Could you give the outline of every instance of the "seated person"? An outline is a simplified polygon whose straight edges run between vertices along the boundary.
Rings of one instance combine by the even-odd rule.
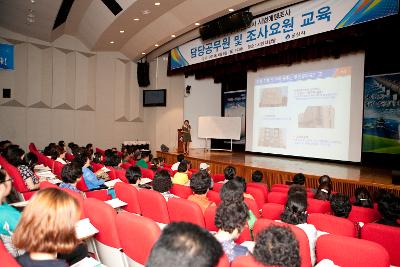
[[[236,244],[235,241],[240,235],[245,225],[248,218],[248,209],[244,202],[234,202],[230,203],[224,202],[219,205],[216,211],[215,220],[215,224],[219,229],[215,236],[217,240],[221,243],[222,247],[230,262],[232,262],[237,256],[246,255],[250,252],[248,250],[246,247]]]
[[[188,167],[186,163],[185,162],[181,162],[178,167],[178,171],[175,174],[172,180],[173,183],[176,184],[185,185],[189,182],[189,178],[187,173]]]
[[[159,158],[153,158],[151,162],[152,164],[151,170],[155,172],[159,171],[163,169],[161,166],[161,164]]]
[[[293,184],[301,185],[303,186],[305,185],[305,181],[306,179],[304,174],[302,173],[298,173],[294,175],[293,180]]]
[[[355,201],[353,204],[354,206],[358,206],[368,208],[373,208],[373,202],[369,192],[365,187],[360,187],[355,189]]]
[[[21,256],[17,257],[18,262],[22,267],[39,266],[47,266],[62,267],[71,265],[79,261],[88,256],[87,247],[76,238],[75,225],[79,220],[81,211],[78,201],[67,193],[61,190],[54,188],[48,188],[39,191],[31,198],[23,213],[19,223],[16,228],[13,237],[13,242],[16,247],[27,252]],[[75,250],[74,257],[67,260],[57,259],[57,254],[66,254]]]
[[[169,192],[172,186],[172,183],[171,178],[168,171],[164,170],[161,170],[155,174],[153,181],[153,190],[157,191],[163,195],[166,201],[173,197],[177,197]]]
[[[137,188],[142,188],[151,189],[151,186],[147,184],[145,184],[141,185],[140,183],[142,176],[141,170],[139,167],[135,166],[131,166],[126,170],[125,175],[129,183],[131,184]]]
[[[215,205],[215,203],[214,203],[209,200],[208,199],[206,195],[211,185],[211,177],[207,174],[209,173],[202,171],[204,172],[199,172],[193,175],[190,181],[190,187],[192,190],[194,194],[188,197],[188,200],[192,201],[198,204],[202,210],[203,214],[209,206]]]
[[[78,163],[74,162],[67,164],[62,168],[61,175],[61,177],[63,182],[59,185],[60,188],[64,188],[77,192],[82,192],[76,187],[77,181],[78,183],[81,178],[83,173],[82,169]]]
[[[65,158],[66,152],[67,151],[63,148],[65,147],[57,146],[58,155],[59,155],[56,160],[56,161],[61,163],[65,165],[66,163],[67,165],[67,162]]]
[[[399,227],[400,225],[398,221],[400,217],[400,199],[385,190],[381,195],[379,199],[378,205],[378,209],[381,215],[382,215],[382,219],[377,222],[377,223],[384,224],[386,225]]]
[[[330,201],[330,205],[332,212],[333,216],[344,218],[348,218],[350,213],[352,209],[352,206],[348,196],[346,195],[341,194],[337,193],[337,194],[332,195]],[[361,229],[361,228],[364,224],[361,222],[354,222],[354,226],[356,230],[356,234],[358,238],[359,237]]]
[[[324,183],[320,184],[315,195],[314,194],[314,199],[329,201],[329,200],[331,196],[332,185],[328,183]]]
[[[105,166],[109,166],[115,168],[113,169],[118,169],[122,170],[123,168],[119,166],[122,164],[121,159],[116,153],[113,153],[106,156],[106,159],[104,163]]]
[[[257,170],[253,172],[252,175],[252,182],[259,183],[261,183],[263,179],[263,173],[260,171]]]
[[[101,179],[99,179],[97,175],[100,175],[104,171],[100,170],[95,173],[89,169],[90,164],[90,160],[86,151],[86,149],[82,148],[81,148],[76,151],[75,159],[72,161],[78,163],[80,167],[81,166],[83,174],[83,178],[87,187],[89,190],[102,188],[104,185],[105,180]]]
[[[264,265],[273,266],[281,266],[300,267],[301,263],[299,243],[295,236],[293,232],[289,227],[275,226],[270,226],[259,233],[257,237],[256,242],[253,253],[254,258],[259,262]]]
[[[95,152],[93,155],[93,159],[91,160],[95,163],[99,164],[103,164],[103,156],[100,152]]]
[[[231,166],[227,166],[224,170],[224,179],[225,177],[224,181],[219,182],[221,183],[225,183],[233,179],[236,175],[236,171],[235,167]]]
[[[237,176],[232,179],[242,185],[243,189],[243,194],[244,198],[248,198],[254,200],[255,200],[253,196],[250,194],[246,193],[247,187],[246,183],[244,178],[239,176]]]
[[[181,160],[184,160],[184,156],[183,154],[179,154],[178,156],[177,154],[177,162],[175,163],[171,166],[171,170],[175,171],[179,170],[178,169],[179,164],[183,161]]]
[[[320,178],[319,176],[318,183],[320,185],[324,183],[327,183],[331,185],[332,188],[332,182],[331,178],[327,175],[322,175]],[[311,191],[315,194],[316,194],[318,189],[312,189]]]
[[[200,163],[199,168],[200,171],[204,171],[210,174],[211,174],[211,170],[209,168],[210,166],[206,163]]]
[[[140,168],[148,169],[148,163],[150,159],[150,155],[149,154],[145,154],[141,156],[141,159],[136,162],[135,166],[142,167]]]
[[[223,251],[221,246],[214,236],[205,229],[193,224],[185,222],[174,222],[169,224],[164,228],[160,237],[153,247],[145,267],[206,267],[217,266],[220,259],[223,255]]]

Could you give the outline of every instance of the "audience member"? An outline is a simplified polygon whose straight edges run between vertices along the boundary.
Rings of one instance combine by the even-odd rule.
[[[76,162],[81,166],[85,183],[89,190],[96,189],[103,187],[104,185],[105,180],[101,179],[98,179],[98,178],[96,174],[104,173],[103,172],[102,170],[97,171],[95,175],[92,170],[89,169],[90,164],[90,160],[86,151],[87,150],[82,148],[78,150],[77,151],[73,162]]]
[[[225,180],[222,182],[225,183],[228,181],[233,179],[236,175],[236,171],[235,167],[231,166],[227,166],[224,170],[224,176]]]
[[[130,167],[126,169],[125,175],[129,183],[133,185],[138,188],[140,183],[140,181],[142,177],[142,173],[140,168],[136,166],[130,166]]]
[[[113,153],[106,156],[106,161],[105,159],[104,165],[112,167],[115,169],[123,169],[120,167],[121,163],[121,158],[115,153]]]
[[[61,173],[61,177],[63,182],[59,185],[60,188],[64,188],[77,192],[81,192],[76,186],[77,183],[81,178],[83,174],[82,169],[78,163],[77,162],[73,162],[63,166]]]
[[[168,171],[164,170],[161,170],[155,174],[153,181],[153,190],[154,190],[162,194],[166,200],[167,202],[170,198],[174,197],[178,197],[169,192],[172,186],[172,182]]]
[[[34,190],[39,188],[40,178],[36,176],[33,170],[33,168],[28,167],[30,166],[34,166],[33,161],[31,164],[30,162],[26,163],[22,158],[24,155],[24,151],[17,146],[9,146],[7,150],[7,157],[6,157],[9,163],[17,168],[25,184],[29,190]],[[37,161],[37,156],[36,158],[36,163]]]
[[[91,160],[95,163],[99,164],[103,164],[103,155],[99,152],[95,152],[93,155],[93,160]]]
[[[200,163],[199,168],[200,171],[204,171],[210,174],[211,173],[210,168],[209,170],[210,165],[206,163]]]
[[[331,196],[330,203],[330,205],[333,215],[337,217],[348,218],[349,215],[352,209],[352,206],[348,196],[347,195],[339,194],[339,193]]]
[[[252,175],[252,182],[258,183],[262,182],[263,178],[263,173],[260,171],[257,170],[253,172]]]
[[[211,185],[211,178],[208,174],[208,173],[204,171],[201,171],[192,175],[190,182],[190,187],[192,190],[194,194],[188,197],[188,201],[189,200],[198,204],[204,213],[206,209],[210,206],[215,205],[215,203],[211,202],[207,197],[207,193]]]
[[[393,226],[399,227],[400,225],[398,221],[400,217],[400,200],[392,194],[386,191],[385,192],[381,192],[381,195],[379,199],[378,205],[378,209],[382,217],[377,223]]]
[[[332,185],[326,182],[320,184],[314,197],[314,199],[323,200],[327,200],[328,202],[331,196],[331,193]]]
[[[260,232],[257,236],[253,254],[255,259],[259,262],[265,265],[272,266],[295,267],[300,267],[301,263],[301,260],[299,247],[299,243],[294,234],[292,230],[288,227],[274,226],[270,226]]]
[[[135,166],[142,167],[140,168],[148,169],[148,163],[150,159],[150,155],[149,154],[145,154],[141,156],[141,159],[136,162]]]
[[[59,156],[57,157],[56,161],[61,163],[65,165],[66,163],[67,165],[67,162],[65,158],[66,152],[65,148],[60,146],[56,146],[58,147],[56,148],[58,151]]]
[[[368,208],[373,208],[373,202],[369,192],[365,187],[360,187],[355,190],[355,201],[353,204],[354,206],[358,206]]]
[[[254,197],[250,194],[246,193],[247,187],[246,182],[244,178],[239,176],[237,176],[233,178],[234,181],[240,184],[243,188],[243,194],[244,198],[248,198],[254,200]]]
[[[176,171],[178,170],[178,167],[182,160],[184,160],[184,156],[183,154],[179,154],[178,156],[177,154],[177,162],[175,163],[171,166],[171,170]]]
[[[152,164],[151,170],[155,172],[162,170],[161,164],[159,158],[153,158],[151,162]]]
[[[152,249],[148,260],[145,267],[216,267],[223,253],[222,247],[219,242],[206,230],[196,225],[184,222],[174,222],[165,227],[160,237]]]
[[[302,173],[298,173],[294,175],[293,180],[293,184],[296,184],[304,186],[305,182],[306,179],[304,174]]]
[[[250,252],[248,250],[246,247],[236,244],[235,240],[239,237],[245,226],[248,218],[248,209],[244,202],[231,202],[233,203],[222,202],[219,206],[216,211],[215,220],[215,224],[219,229],[215,236],[217,240],[221,243],[222,247],[230,262],[234,260],[237,256],[246,255]]]
[[[189,178],[187,172],[188,168],[187,163],[182,161],[179,165],[178,167],[178,171],[175,173],[173,178],[172,181],[175,184],[185,185],[189,182]]]
[[[327,183],[332,185],[332,181],[330,177],[327,175],[322,175],[318,180],[319,184]]]
[[[94,152],[93,148],[93,144],[89,143],[88,143],[85,148],[86,148],[87,151],[90,158],[92,156]]]

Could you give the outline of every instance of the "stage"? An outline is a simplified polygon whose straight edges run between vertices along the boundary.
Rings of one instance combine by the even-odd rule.
[[[208,162],[212,173],[223,173],[223,169],[230,164],[237,169],[237,174],[244,177],[247,181],[251,181],[251,175],[256,169],[264,173],[264,181],[269,187],[273,184],[280,183],[284,183],[291,180],[294,174],[301,172],[306,175],[306,186],[316,188],[318,184],[318,179],[321,175],[328,174],[333,180],[333,191],[353,195],[356,187],[365,186],[373,193],[380,188],[384,188],[400,196],[400,186],[392,185],[392,175],[391,170],[387,169],[373,168],[356,165],[341,163],[336,163],[321,161],[302,159],[237,152],[215,151],[206,151],[203,149],[191,149],[189,154],[185,157],[192,162],[192,168],[198,169],[200,162]],[[157,156],[166,158],[166,162],[170,164],[176,162],[176,157],[179,153],[173,152],[166,153],[157,151]]]

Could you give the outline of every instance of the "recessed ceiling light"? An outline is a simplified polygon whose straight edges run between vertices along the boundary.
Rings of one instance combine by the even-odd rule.
[[[114,44],[114,41],[110,41],[110,44]]]
[[[140,54],[144,55],[147,53],[143,52]]]
[[[137,18],[134,18],[134,21],[139,21],[141,19]]]
[[[155,47],[158,47],[160,45],[156,44],[155,43]]]
[[[173,34],[173,35],[170,36],[173,38],[175,38],[177,36]]]
[[[142,14],[147,15],[151,13],[151,11],[149,10],[144,10],[143,9]]]
[[[157,2],[153,4],[156,6],[159,6],[160,4],[161,3]]]
[[[124,30],[120,30],[120,33],[124,33]]]
[[[230,12],[233,12],[235,10],[231,8],[227,10]]]
[[[198,26],[201,24],[197,22],[196,21],[195,25]]]

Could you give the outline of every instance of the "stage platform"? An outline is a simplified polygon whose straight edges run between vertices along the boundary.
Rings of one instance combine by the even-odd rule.
[[[306,174],[306,186],[316,188],[318,184],[318,178],[322,175],[327,174],[333,179],[333,191],[343,193],[352,196],[356,187],[362,186],[366,186],[372,194],[380,188],[385,188],[400,197],[400,186],[392,185],[392,175],[391,170],[385,169],[373,168],[356,165],[341,163],[336,163],[321,161],[274,156],[260,155],[251,153],[216,151],[206,151],[203,149],[191,149],[189,154],[185,157],[192,162],[192,168],[198,169],[201,162],[206,162],[210,164],[211,173],[223,173],[224,168],[229,165],[234,166],[237,170],[237,174],[244,177],[247,181],[251,181],[251,175],[256,169],[264,173],[264,181],[269,187],[273,184],[281,183],[285,183],[292,180],[293,175],[300,172]],[[166,162],[170,164],[176,162],[176,157],[179,153],[173,152],[166,153],[157,151],[157,156],[166,158]]]

